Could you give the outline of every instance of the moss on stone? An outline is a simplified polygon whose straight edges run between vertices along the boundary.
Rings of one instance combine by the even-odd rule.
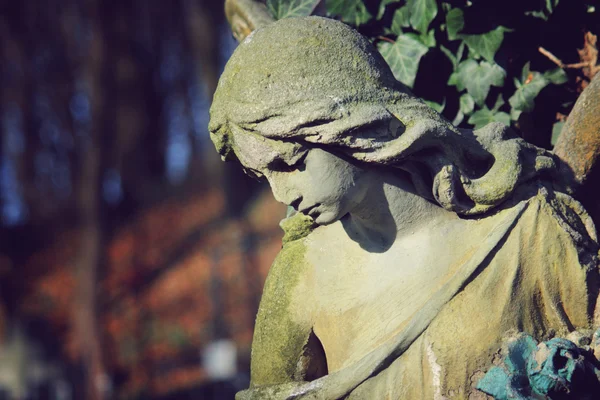
[[[297,240],[286,243],[274,262],[272,266],[266,281],[256,322],[252,351],[251,381],[253,387],[281,384],[294,380],[297,364],[304,346],[307,342],[312,328],[307,315],[302,315],[298,302],[294,301],[295,290],[306,274],[308,264],[305,259],[306,247],[303,240]]]
[[[314,230],[315,226],[314,220],[310,217],[300,213],[298,213],[288,218],[281,221],[280,225],[284,232],[284,236],[282,240],[284,244],[304,238]]]

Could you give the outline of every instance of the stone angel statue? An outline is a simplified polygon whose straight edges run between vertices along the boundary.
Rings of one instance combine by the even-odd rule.
[[[534,343],[565,337],[575,332],[590,332],[600,321],[596,304],[599,292],[598,245],[594,225],[582,206],[568,194],[568,182],[559,171],[559,162],[553,153],[524,142],[508,127],[495,123],[475,131],[456,128],[397,81],[376,49],[361,35],[341,22],[319,17],[283,19],[252,32],[237,48],[221,76],[211,109],[209,131],[219,154],[226,160],[237,160],[248,174],[267,179],[276,198],[297,211],[281,223],[285,231],[284,244],[267,277],[255,327],[251,365],[251,388],[238,394],[238,399],[489,399],[477,382],[497,363],[508,337],[525,334]]]

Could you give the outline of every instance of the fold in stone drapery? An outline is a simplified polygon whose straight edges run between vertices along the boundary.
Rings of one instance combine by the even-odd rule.
[[[350,366],[295,389],[291,397],[295,399],[313,398],[328,399],[342,398],[347,395],[354,389],[369,378],[378,374],[404,353],[427,328],[443,307],[459,292],[464,288],[495,254],[495,250],[510,232],[528,206],[528,202],[522,202],[517,206],[490,232],[476,252],[442,287],[438,292],[434,293],[424,306],[410,320],[406,327],[392,339],[369,354],[359,361]]]

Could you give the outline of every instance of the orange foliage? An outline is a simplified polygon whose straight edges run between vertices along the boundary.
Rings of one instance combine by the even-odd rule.
[[[200,349],[215,338],[213,324],[217,318],[227,326],[226,330],[236,342],[240,354],[249,354],[256,306],[250,299],[259,299],[261,289],[256,282],[263,282],[269,267],[281,246],[281,233],[278,223],[286,209],[276,204],[269,193],[260,197],[244,221],[223,218],[223,194],[216,190],[184,200],[172,201],[144,211],[117,231],[105,248],[106,264],[101,270],[99,305],[101,311],[102,341],[107,368],[125,375],[127,380],[119,389],[118,397],[149,392],[159,394],[199,384],[208,379],[201,368]],[[62,352],[72,360],[78,359],[78,338],[73,337],[71,322],[75,283],[72,264],[79,242],[78,231],[71,231],[57,238],[53,246],[30,257],[25,266],[28,270],[27,292],[21,307],[25,314],[48,320],[56,329],[64,345]],[[182,354],[198,356],[197,367],[183,366],[164,372],[157,365],[177,363]],[[215,300],[219,303],[220,316],[215,316]]]
[[[156,394],[164,394],[176,388],[182,389],[192,387],[198,384],[198,382],[203,382],[207,380],[206,374],[202,369],[193,367],[188,367],[175,370],[166,374],[164,374],[160,380],[154,380],[152,385]]]

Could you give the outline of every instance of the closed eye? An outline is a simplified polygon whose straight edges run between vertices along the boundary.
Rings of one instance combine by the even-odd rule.
[[[259,171],[249,168],[242,166],[242,168],[245,174],[254,179],[258,181],[263,181],[264,179],[264,175]]]
[[[281,172],[292,172],[297,170],[300,171],[304,171],[305,167],[305,159],[308,152],[307,150],[301,157],[291,164],[287,163],[283,158],[279,158],[275,159],[268,164],[268,168],[272,171]]]

